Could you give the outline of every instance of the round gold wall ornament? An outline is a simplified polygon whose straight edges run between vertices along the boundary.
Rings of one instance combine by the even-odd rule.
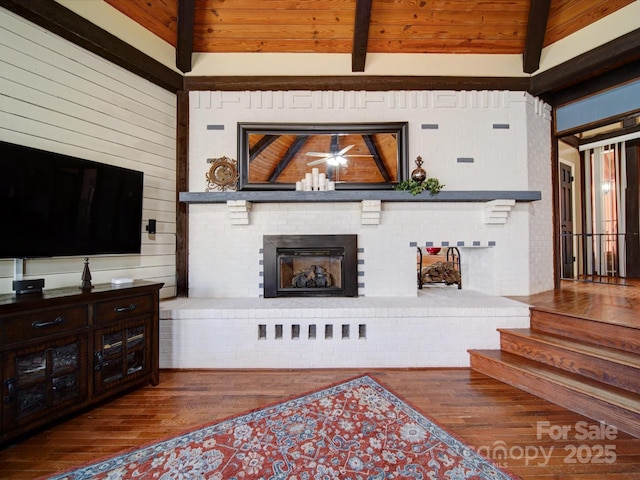
[[[237,186],[238,176],[236,160],[224,156],[218,158],[206,159],[211,165],[207,174],[206,173],[207,187],[204,191],[218,190],[223,191],[227,189],[235,189]]]

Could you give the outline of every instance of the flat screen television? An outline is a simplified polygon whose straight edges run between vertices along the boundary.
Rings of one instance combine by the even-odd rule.
[[[0,141],[0,258],[31,258],[61,256],[83,256],[103,254],[140,254],[142,222],[143,172],[113,166]]]

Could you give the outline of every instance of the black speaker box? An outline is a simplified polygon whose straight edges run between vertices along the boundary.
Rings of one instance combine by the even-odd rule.
[[[44,279],[31,279],[27,280],[13,280],[13,290],[18,294],[42,293],[42,290],[44,286]]]

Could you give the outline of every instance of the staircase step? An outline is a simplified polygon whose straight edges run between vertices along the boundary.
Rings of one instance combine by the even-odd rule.
[[[573,339],[622,350],[640,355],[640,329],[629,326],[595,320],[557,312],[536,307],[532,307],[530,325],[532,330],[559,336],[565,336]]]
[[[501,350],[536,361],[601,382],[640,394],[640,355],[617,349],[548,334],[526,328],[519,329],[499,329],[501,336]]]
[[[469,350],[472,369],[595,420],[604,422],[632,435],[640,438],[640,398],[637,394],[599,382],[506,352],[498,350]]]

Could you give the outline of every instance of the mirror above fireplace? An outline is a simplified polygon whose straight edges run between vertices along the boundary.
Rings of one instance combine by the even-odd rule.
[[[306,124],[238,123],[239,189],[244,190],[294,190],[297,181],[316,168],[335,184],[336,189],[366,190],[373,189],[390,189],[407,178],[408,162],[407,150],[408,146],[407,136],[408,124],[404,122],[385,123],[341,124]]]

